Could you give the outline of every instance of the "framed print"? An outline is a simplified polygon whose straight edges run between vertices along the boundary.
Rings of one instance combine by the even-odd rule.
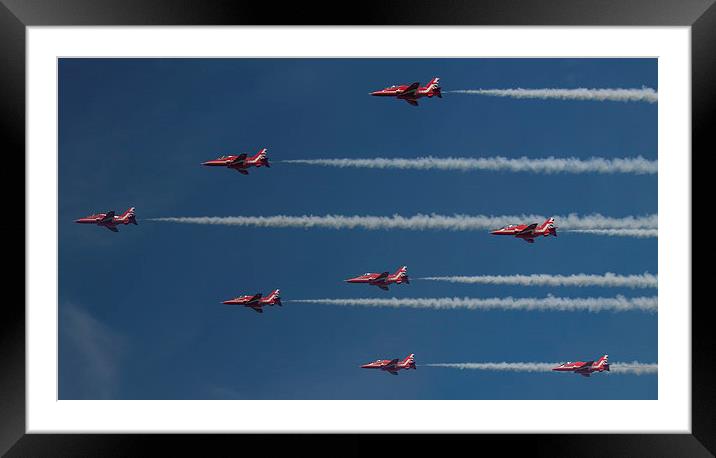
[[[381,448],[398,439],[428,445],[426,433],[456,434],[467,444],[503,443],[502,433],[514,435],[514,448],[560,455],[711,456],[715,446],[711,368],[713,340],[702,308],[692,307],[691,269],[691,150],[708,149],[707,127],[713,102],[715,8],[710,1],[653,5],[643,2],[523,2],[507,9],[485,2],[361,6],[353,16],[312,16],[320,5],[301,5],[311,24],[295,23],[296,11],[236,2],[122,4],[111,2],[3,1],[4,113],[10,152],[25,156],[25,302],[9,306],[3,325],[3,451],[9,455],[136,453],[170,442],[187,450],[189,439],[266,444],[265,433],[279,433],[288,444],[307,444],[307,434],[330,434],[338,446],[357,454],[368,434],[380,433]]]

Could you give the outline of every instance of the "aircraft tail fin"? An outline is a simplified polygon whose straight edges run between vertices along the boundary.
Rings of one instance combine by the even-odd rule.
[[[399,362],[398,361],[398,366],[402,368],[408,369],[413,368],[411,369],[415,369],[415,363],[414,354],[411,353],[411,354]]]
[[[277,289],[273,291],[272,291],[266,299],[266,302],[271,305],[277,305],[282,306],[282,303],[280,297],[280,291],[281,290]]]
[[[596,364],[595,363],[597,369],[609,371],[608,355],[606,354],[600,358],[599,359]]]
[[[426,88],[429,96],[435,95],[440,98],[442,98],[441,89],[439,85],[439,78],[437,77],[433,77],[435,78],[431,79]]]
[[[409,283],[409,278],[407,274],[407,266],[401,266],[393,275],[394,278],[397,283]]]
[[[131,208],[127,209],[121,217],[122,221],[126,224],[133,223],[131,224],[137,225],[135,207],[129,207]]]
[[[556,237],[557,236],[557,232],[556,230],[557,228],[555,224],[555,219],[554,217],[550,217],[543,223],[544,235],[547,236],[551,234],[552,235]]]
[[[267,155],[267,150],[266,148],[262,148],[257,154],[256,159],[258,165],[260,166],[262,165],[267,167],[270,168],[270,164]]]

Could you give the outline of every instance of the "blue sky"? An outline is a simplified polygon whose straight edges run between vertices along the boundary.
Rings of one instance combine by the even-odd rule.
[[[599,213],[616,217],[657,213],[657,175],[538,174],[491,172],[337,169],[277,162],[284,159],[391,156],[626,157],[657,158],[657,104],[609,102],[524,100],[458,94],[422,101],[417,108],[400,101],[370,97],[369,92],[390,85],[440,77],[443,90],[487,88],[658,88],[656,59],[60,59],[59,68],[59,398],[72,399],[656,399],[658,376],[602,374],[587,379],[573,374],[485,372],[423,367],[397,376],[359,369],[360,363],[414,354],[420,363],[586,360],[608,353],[611,361],[657,362],[657,315],[641,312],[559,312],[380,309],[289,303],[260,315],[248,309],[223,306],[220,301],[242,294],[282,289],[283,300],[330,297],[524,297],[653,296],[655,289],[586,288],[461,285],[416,280],[385,292],[371,286],[345,284],[341,280],[367,271],[379,272],[407,264],[411,276],[554,273],[657,273],[657,240],[566,233],[529,244],[485,232],[268,229],[171,224],[144,220],[151,217],[310,214],[382,215],[428,213],[477,215]],[[255,152],[266,146],[274,163],[271,169],[252,169],[249,176],[198,165],[223,153]],[[140,226],[122,226],[118,234],[72,221],[98,211],[121,211],[135,205]]]

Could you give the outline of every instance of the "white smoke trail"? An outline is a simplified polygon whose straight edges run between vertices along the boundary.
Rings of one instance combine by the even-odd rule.
[[[633,158],[620,158],[610,159],[593,157],[588,159],[581,159],[573,157],[563,158],[550,157],[538,159],[532,159],[525,157],[514,159],[499,156],[495,157],[480,158],[438,157],[429,156],[414,158],[392,158],[352,159],[346,158],[285,160],[280,162],[343,168],[402,169],[470,171],[478,170],[541,173],[551,174],[556,173],[598,173],[607,174],[622,173],[645,174],[656,174],[658,170],[658,165],[657,161],[648,160],[641,156]]]
[[[188,224],[245,226],[286,228],[291,227],[306,228],[355,229],[378,230],[384,229],[465,231],[494,229],[516,221],[544,221],[546,217],[539,215],[491,216],[479,215],[475,216],[463,215],[448,216],[435,214],[420,214],[406,217],[397,214],[392,216],[358,216],[334,215],[316,216],[312,215],[292,216],[283,215],[269,216],[203,217],[173,217],[149,218],[150,221],[170,222]],[[629,229],[656,229],[658,219],[656,214],[637,217],[631,216],[620,218],[607,217],[597,214],[582,216],[572,214],[565,216],[555,216],[558,228],[569,230]],[[606,235],[615,235],[607,232]]]
[[[460,297],[428,298],[330,298],[293,300],[289,302],[347,306],[406,308],[444,310],[465,309],[471,310],[542,311],[587,311],[591,312],[610,311],[618,312],[627,311],[636,311],[657,312],[657,297],[638,297],[628,298],[620,295],[613,297],[562,298],[549,295],[544,298],[516,298],[510,297],[476,298]]]
[[[548,363],[526,362],[489,362],[487,363],[439,363],[421,364],[419,366],[452,368],[462,370],[475,370],[498,371],[523,372],[548,372],[561,363]]]
[[[452,368],[462,370],[508,371],[513,372],[552,372],[552,369],[562,363],[519,362],[497,362],[495,363],[441,363],[421,364],[419,366]],[[620,362],[610,363],[610,373],[642,375],[645,374],[656,374],[658,371],[658,365],[653,363],[642,363],[635,361],[629,363],[624,363]]]
[[[658,365],[654,363],[642,363],[635,361],[630,362],[632,363],[610,363],[610,372],[619,373],[628,373],[637,375],[648,374],[656,374],[658,371]]]
[[[568,230],[568,232],[582,233],[611,236],[621,236],[641,238],[651,238],[658,237],[658,229],[654,228],[655,229],[580,229]]]
[[[543,274],[521,275],[491,275],[469,276],[444,276],[424,277],[418,279],[455,283],[501,285],[540,286],[549,286],[588,287],[592,286],[607,287],[654,288],[658,287],[657,276],[652,274],[646,273],[639,275],[620,275],[609,272],[602,275],[588,274],[556,275]]]
[[[552,99],[564,100],[638,102],[656,103],[658,100],[658,93],[652,88],[643,87],[639,89],[606,88],[606,89],[587,88],[565,89],[551,89],[547,88],[541,89],[526,89],[522,88],[506,89],[484,89],[443,91],[448,93],[463,94],[482,95],[513,98],[520,99]]]

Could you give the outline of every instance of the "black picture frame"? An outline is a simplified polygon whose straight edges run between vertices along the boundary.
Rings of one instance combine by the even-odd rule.
[[[716,0],[521,0],[471,0],[363,2],[356,3],[284,2],[280,4],[237,0],[0,0],[0,51],[3,67],[0,73],[4,95],[0,98],[6,162],[25,156],[25,33],[28,26],[211,25],[441,25],[647,26],[690,26],[692,37],[692,150],[712,155],[716,152],[711,117],[716,111]],[[0,452],[12,456],[47,456],[144,455],[150,447],[164,451],[204,452],[208,450],[275,450],[278,445],[295,450],[319,447],[343,454],[370,453],[377,443],[380,448],[404,441],[389,434],[371,438],[372,445],[366,447],[365,438],[360,435],[282,435],[280,443],[269,435],[40,434],[25,434],[25,300],[5,302],[0,328]],[[714,381],[714,341],[712,324],[707,315],[711,304],[704,302],[692,308],[692,434],[490,434],[449,436],[413,435],[406,439],[412,449],[463,445],[488,450],[494,445],[511,452],[556,456],[713,456],[716,450],[716,410]]]

